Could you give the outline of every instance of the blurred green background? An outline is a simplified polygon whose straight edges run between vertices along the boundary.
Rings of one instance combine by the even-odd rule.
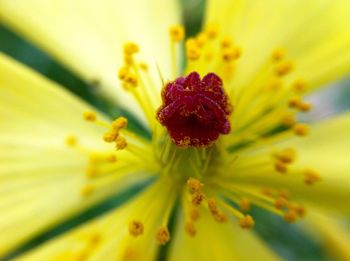
[[[111,106],[105,101],[101,97],[97,97],[93,87],[84,82],[46,54],[41,51],[17,35],[0,25],[0,51],[5,53],[11,56],[39,72],[49,78],[59,83],[66,88],[103,111],[114,117],[121,114],[127,114],[126,112]],[[322,247],[313,242],[305,235],[301,233],[296,225],[287,225],[279,218],[256,208],[253,213],[258,221],[255,229],[266,242],[279,254],[288,260],[328,260]],[[117,206],[132,196],[135,192],[140,190],[146,184],[142,184],[124,192],[122,196],[118,195],[86,211],[75,217],[60,224],[46,232],[41,234],[12,253],[5,259],[8,259],[36,246],[41,243],[109,210]],[[345,111],[350,109],[350,82],[349,79],[336,84],[331,88],[327,88],[320,92],[308,98],[308,99],[316,102],[322,104],[322,108],[318,108],[309,116],[307,120],[313,120],[330,116],[341,111]],[[205,0],[190,0],[192,1],[180,0],[183,7],[183,19],[188,35],[193,35],[200,30],[205,6]],[[136,121],[131,121],[131,128],[144,135],[149,136]],[[164,259],[166,247],[161,252],[159,259]]]

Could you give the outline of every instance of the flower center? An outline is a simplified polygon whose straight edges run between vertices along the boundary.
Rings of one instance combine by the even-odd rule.
[[[178,78],[174,81],[167,84],[162,92],[162,99],[163,103],[157,113],[157,118],[162,125],[166,127],[174,143],[181,147],[205,147],[217,140],[220,134],[228,134],[230,131],[230,123],[228,117],[232,111],[232,107],[223,89],[223,85],[222,81],[216,74],[212,73],[207,74],[202,80],[197,72],[193,72],[186,76]]]

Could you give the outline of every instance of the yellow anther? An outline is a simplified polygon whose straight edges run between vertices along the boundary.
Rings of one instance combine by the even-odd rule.
[[[186,41],[186,57],[190,60],[198,60],[200,58],[201,54],[199,47],[197,44],[196,40],[192,38],[191,38]]]
[[[282,62],[282,63],[277,65],[275,69],[275,72],[277,76],[281,77],[286,75],[291,72],[294,68],[294,67],[293,63],[289,61],[284,61],[286,62]]]
[[[298,215],[298,216],[302,218],[303,216],[304,218],[306,214],[306,210],[305,207],[299,205],[294,208],[294,209]]]
[[[129,231],[130,234],[135,237],[142,235],[144,231],[144,227],[142,223],[140,221],[136,221],[134,220],[130,222],[128,227]]]
[[[214,56],[213,52],[209,51],[205,54],[205,57],[204,57],[206,61],[210,62],[211,61],[213,60]]]
[[[194,207],[193,206],[190,210],[189,217],[190,215],[191,220],[196,221],[199,219],[200,215],[198,209]]]
[[[229,62],[239,58],[241,55],[241,49],[238,47],[227,47],[229,48],[225,48],[222,52],[222,57],[224,61]]]
[[[293,112],[289,112],[287,113],[282,117],[281,121],[284,126],[288,127],[292,127],[297,121],[296,122],[296,117]]]
[[[205,30],[206,35],[207,33],[208,38],[212,39],[216,38],[216,35],[217,37],[219,31],[217,26],[215,25],[209,25]]]
[[[294,210],[288,210],[284,215],[284,220],[289,223],[293,223],[297,220],[298,216],[297,212]]]
[[[65,144],[70,147],[74,147],[77,143],[77,139],[76,137],[72,135],[68,135],[65,139]]]
[[[113,129],[119,131],[121,129],[126,127],[128,123],[128,122],[127,118],[123,117],[118,117],[117,119],[113,121],[112,126]]]
[[[185,36],[185,30],[183,26],[181,25],[176,25],[171,27],[170,27],[169,31],[171,39],[174,42],[178,42],[183,40]]]
[[[192,204],[195,205],[200,205],[203,201],[205,197],[203,193],[201,192],[195,192],[192,196]]]
[[[276,91],[280,89],[282,85],[282,81],[281,80],[277,78],[274,78],[268,82],[263,88],[263,90],[268,91]]]
[[[197,231],[195,227],[193,222],[186,222],[185,225],[185,230],[188,234],[189,236],[193,237],[195,236]]]
[[[216,221],[222,223],[227,222],[228,218],[225,214],[219,211],[220,212],[214,213],[212,213],[213,216]]]
[[[145,71],[147,71],[149,68],[148,64],[147,64],[143,62],[142,62],[140,63],[139,64],[140,68]]]
[[[302,79],[299,79],[297,80],[292,83],[292,87],[295,92],[301,93],[305,91],[306,87],[306,81]]]
[[[246,215],[246,216],[240,219],[239,222],[240,227],[244,229],[251,229],[255,224],[254,220],[250,215]]]
[[[281,189],[278,194],[280,195],[278,196],[285,198],[285,199],[289,199],[290,195],[290,192],[286,189]]]
[[[320,181],[321,179],[320,175],[315,171],[311,169],[306,169],[303,174],[304,174],[304,180],[305,184],[310,185],[316,184],[315,183]]]
[[[308,135],[309,131],[309,129],[308,125],[304,124],[303,124],[297,123],[299,124],[295,124],[293,128],[294,133],[299,136],[304,136]]]
[[[107,155],[106,159],[108,162],[113,163],[117,161],[117,159],[116,155],[112,154],[108,154],[110,155]]]
[[[91,245],[95,245],[99,244],[102,240],[102,235],[100,233],[96,232],[93,233],[88,236],[88,243]]]
[[[138,80],[137,76],[130,73],[128,74],[127,74],[124,80],[126,84],[127,83],[129,86],[136,87],[138,84]]]
[[[233,43],[233,42],[230,37],[224,37],[221,42],[221,47],[225,49],[226,48],[232,47]]]
[[[216,200],[212,198],[211,198],[207,200],[208,207],[210,212],[213,214],[218,213],[219,211],[218,209]]]
[[[139,46],[136,44],[132,42],[131,42],[124,44],[124,54],[129,56],[134,54],[138,52],[139,50]]]
[[[120,68],[118,72],[118,78],[121,80],[125,80],[126,77],[129,73],[129,67],[125,66],[124,66]]]
[[[287,173],[288,169],[286,164],[281,161],[277,160],[279,161],[275,162],[274,167],[276,171],[283,174]]]
[[[310,103],[301,101],[298,105],[297,107],[300,111],[305,112],[307,112],[311,110],[312,108],[312,104]]]
[[[127,148],[127,143],[125,139],[125,138],[119,136],[115,141],[116,143],[116,149],[119,150],[123,150],[126,146]]]
[[[158,230],[156,233],[156,239],[159,244],[164,245],[170,240],[170,234],[168,228],[164,227],[163,227],[159,229]]]
[[[103,139],[104,141],[109,143],[113,142],[117,139],[118,135],[119,135],[117,131],[113,130],[110,130],[103,135]]]
[[[87,196],[91,194],[94,190],[94,187],[92,185],[88,184],[84,186],[80,189],[80,194],[83,196]]]
[[[288,200],[286,198],[282,197],[278,197],[277,199],[276,197],[275,203],[275,207],[278,209],[282,209],[286,207],[287,207],[288,203]]]
[[[276,154],[276,156],[281,162],[286,163],[286,164],[291,163],[295,160],[296,156],[296,151],[294,149],[290,148],[287,148]]]
[[[86,121],[90,121],[92,122],[96,121],[97,117],[95,112],[90,111],[87,111],[83,112],[83,117]]]
[[[96,168],[90,166],[88,167],[87,168],[85,172],[86,176],[90,178],[94,178],[98,176],[98,172]]]
[[[203,33],[199,33],[196,37],[195,40],[198,47],[202,48],[205,44],[207,41],[207,36],[206,34],[202,32]]]
[[[272,53],[272,59],[275,63],[276,62],[280,61],[285,58],[286,51],[284,51],[286,50],[282,48],[279,48],[275,49]]]
[[[299,104],[300,104],[301,100],[299,96],[295,96],[291,97],[288,101],[288,106],[292,108],[298,108]]]
[[[125,53],[124,58],[124,65],[125,63],[126,67],[128,67],[132,66],[132,65],[134,62],[133,56],[131,55],[126,55]]]
[[[243,212],[247,212],[250,211],[251,207],[251,202],[250,200],[246,198],[242,198],[239,203],[240,210]]]
[[[262,194],[266,196],[271,197],[273,196],[273,192],[271,188],[262,188],[261,191]]]
[[[202,187],[203,187],[203,185],[200,181],[192,177],[187,180],[187,186],[190,192],[191,193],[200,192]]]

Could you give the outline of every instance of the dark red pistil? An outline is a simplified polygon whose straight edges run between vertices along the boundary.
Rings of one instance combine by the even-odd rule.
[[[180,147],[204,147],[209,145],[214,142],[218,138],[220,134],[226,134],[230,132],[230,125],[228,117],[232,111],[232,107],[223,89],[223,84],[221,79],[214,73],[209,73],[201,80],[198,73],[194,72],[185,77],[180,77],[166,85],[162,92],[162,97],[163,103],[157,113],[157,118],[162,125],[166,127],[173,141]]]

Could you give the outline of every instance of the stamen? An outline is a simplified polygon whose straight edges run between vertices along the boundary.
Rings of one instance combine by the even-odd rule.
[[[282,209],[286,207],[287,207],[288,203],[288,200],[283,197],[278,197],[277,199],[276,197],[275,203],[275,207],[278,209]]]
[[[308,135],[309,131],[308,125],[304,124],[297,123],[299,124],[295,124],[293,128],[294,133],[299,136],[304,136]]]
[[[241,228],[246,229],[251,229],[255,224],[254,220],[250,215],[246,215],[245,217],[239,220],[239,224]]]
[[[115,141],[116,143],[116,149],[118,150],[122,150],[127,147],[127,143],[125,139],[125,138],[118,136]]]
[[[282,174],[283,174],[287,173],[288,169],[286,164],[285,163],[281,161],[277,161],[274,166],[276,171]]]
[[[275,71],[276,75],[280,77],[282,77],[286,75],[291,72],[294,68],[294,67],[293,63],[289,61],[286,61],[276,66]]]
[[[171,40],[175,42],[178,42],[183,40],[185,36],[185,31],[183,26],[181,25],[174,25],[176,26],[172,26],[169,31],[170,31]]]
[[[285,57],[286,52],[284,48],[278,48],[274,50],[272,54],[272,59],[274,62],[278,62],[284,59]]]
[[[93,122],[95,121],[97,117],[95,112],[87,111],[83,113],[83,116],[86,121],[90,121]]]
[[[159,229],[158,230],[156,233],[156,238],[157,242],[161,245],[165,245],[170,239],[170,234],[168,228],[164,227],[163,227]]]
[[[201,55],[201,53],[200,48],[199,48],[195,39],[191,38],[186,41],[186,56],[190,61],[194,61],[199,59]]]
[[[320,181],[321,179],[321,178],[317,172],[311,169],[306,169],[303,174],[304,174],[304,180],[305,184],[310,185],[314,185],[315,183]]]
[[[139,46],[136,44],[132,42],[131,42],[124,44],[124,54],[128,56],[130,56],[138,52],[139,50]]]
[[[73,146],[77,145],[77,139],[76,137],[72,135],[68,135],[65,139],[65,141],[66,145],[70,147],[75,147]]]
[[[203,184],[198,180],[194,178],[189,178],[187,181],[187,186],[190,192],[191,193],[200,192],[203,186]]]
[[[189,221],[190,222],[186,222],[185,225],[185,230],[188,234],[189,236],[194,237],[196,235],[197,231],[194,225],[194,223]]]
[[[139,221],[134,221],[136,220],[129,222],[129,232],[132,236],[136,237],[142,235],[144,231],[144,227],[142,223]]]
[[[297,220],[298,216],[297,212],[294,210],[288,210],[284,215],[284,220],[289,223],[293,223]]]
[[[247,212],[250,211],[251,207],[251,202],[250,200],[246,198],[242,198],[239,203],[240,210],[243,212]]]

